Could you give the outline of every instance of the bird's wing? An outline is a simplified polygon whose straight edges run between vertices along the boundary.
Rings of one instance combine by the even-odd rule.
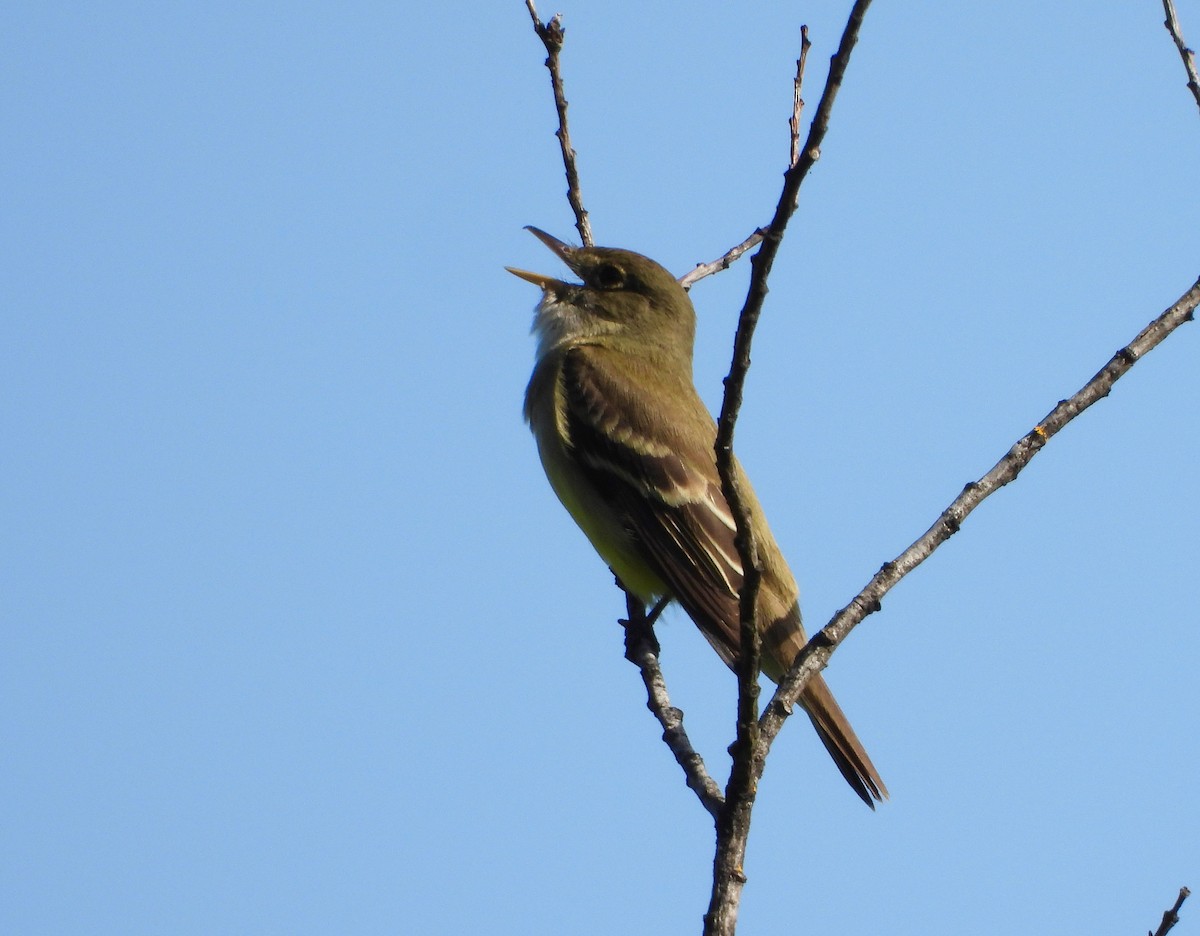
[[[583,347],[566,352],[562,378],[564,431],[577,463],[606,502],[618,513],[648,562],[727,663],[733,664],[739,647],[738,598],[744,572],[734,543],[735,523],[721,489],[714,453],[715,423],[689,384],[685,389],[690,406],[687,414],[673,414],[691,421],[688,428],[673,424],[668,416],[655,408],[652,394],[634,393],[605,348]],[[655,377],[641,374],[642,382]]]
[[[640,392],[635,395],[612,353],[599,348],[575,348],[565,354],[562,376],[564,431],[577,464],[608,504],[616,511],[645,558],[728,665],[735,665],[740,641],[738,594],[742,584],[742,566],[734,544],[735,524],[721,490],[714,454],[715,424],[688,382],[682,389],[692,406],[673,417],[692,421],[683,433],[652,405],[655,395],[643,392],[657,377],[646,373],[637,374]],[[844,778],[868,805],[887,796],[886,786],[819,673],[811,680],[800,700]],[[786,614],[768,625],[764,634],[764,652],[775,656],[783,669],[805,639],[795,603]],[[793,646],[789,655],[776,646],[785,640]]]

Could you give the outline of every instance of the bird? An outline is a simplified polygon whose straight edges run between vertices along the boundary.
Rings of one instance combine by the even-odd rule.
[[[548,480],[559,500],[624,587],[648,605],[663,599],[678,602],[727,666],[736,667],[740,650],[739,594],[744,572],[735,541],[736,525],[721,486],[715,457],[716,424],[692,382],[696,314],[687,292],[667,269],[644,255],[626,249],[570,245],[531,225],[527,228],[582,281],[574,283],[508,266],[506,270],[542,289],[532,328],[536,341],[535,364],[525,393],[524,412]],[[777,683],[807,642],[799,606],[799,588],[739,462],[734,467],[756,537],[762,573],[756,608],[763,672]],[[813,676],[798,699],[843,778],[868,806],[889,796],[885,784],[820,673]]]

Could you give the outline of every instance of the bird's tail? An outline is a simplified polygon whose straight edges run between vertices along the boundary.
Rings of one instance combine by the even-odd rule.
[[[850,724],[821,675],[816,673],[803,691],[799,701],[808,714],[818,734],[844,778],[865,803],[873,809],[874,801],[888,798],[888,792],[882,780]]]

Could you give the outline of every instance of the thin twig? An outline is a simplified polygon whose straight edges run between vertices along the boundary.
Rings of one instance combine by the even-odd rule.
[[[1157,930],[1152,933],[1148,933],[1148,936],[1164,936],[1179,922],[1179,918],[1178,914],[1184,902],[1190,894],[1190,890],[1186,886],[1181,888],[1178,895],[1175,903],[1172,908],[1164,911],[1162,920]]]
[[[697,264],[695,268],[679,278],[680,284],[686,289],[701,279],[727,269],[744,254],[762,242],[765,228],[757,228],[752,234],[739,244],[732,248],[719,258],[710,262]]]
[[[559,64],[559,56],[563,46],[565,33],[561,14],[557,14],[546,23],[542,23],[536,10],[533,0],[525,0],[535,30],[548,52],[545,64],[550,73],[559,126],[556,135],[559,141],[568,183],[567,196],[576,219],[576,226],[583,245],[589,247],[594,245],[588,214],[583,205],[576,163],[576,153],[570,139],[567,116],[568,103],[565,97]]]
[[[678,280],[686,290],[701,279],[727,269],[743,255],[761,242],[767,229],[759,227],[751,235],[716,260],[698,265]],[[793,112],[789,122],[791,149],[789,166],[793,167],[798,163],[800,150],[799,137],[800,118],[805,103],[801,94],[807,54],[811,44],[808,35],[808,27],[804,24],[801,28],[801,52],[796,64],[797,68],[794,83]]]
[[[800,185],[819,155],[831,111],[871,0],[856,0],[835,55],[803,151],[787,170],[782,193],[759,250],[752,259],[751,281],[734,340],[734,350],[720,414],[715,452],[724,494],[737,526],[735,542],[744,571],[740,600],[740,656],[738,670],[739,694],[737,736],[732,748],[733,762],[725,794],[726,800],[717,824],[717,842],[710,906],[703,923],[705,936],[731,936],[735,932],[740,899],[746,879],[743,866],[757,784],[762,769],[756,753],[763,749],[758,726],[748,722],[757,712],[760,641],[754,618],[759,579],[757,550],[750,519],[734,467],[732,449],[734,429],[742,401],[753,335],[767,292],[767,280],[785,229],[796,207]]]
[[[1184,39],[1174,6],[1173,0],[1162,0],[1166,17],[1164,24],[1171,36],[1181,57],[1188,76],[1188,87],[1196,101],[1198,108],[1200,108],[1200,73],[1198,73],[1194,51],[1188,47]]]
[[[797,67],[794,84],[793,114],[790,121],[791,155],[789,166],[795,166],[799,161],[799,145],[800,121],[804,104],[802,93],[802,88],[806,59],[811,43],[808,37],[808,25],[801,25],[801,51],[796,63]]]
[[[647,706],[659,722],[663,730],[663,739],[684,771],[688,787],[693,790],[707,811],[716,819],[724,800],[720,788],[708,773],[701,756],[693,747],[683,725],[683,711],[671,705],[659,662],[660,646],[653,629],[653,623],[666,601],[661,602],[648,617],[643,603],[618,581],[618,585],[625,591],[628,618],[622,622],[626,631],[626,658],[639,668],[647,693]]]
[[[1116,381],[1140,359],[1184,323],[1191,321],[1200,302],[1200,279],[1126,346],[1115,353],[1099,372],[1069,399],[1060,401],[1044,419],[1011,447],[995,466],[978,480],[970,482],[923,535],[892,561],[885,563],[864,589],[823,628],[812,637],[778,685],[761,718],[760,751],[756,752],[756,774],[760,777],[767,752],[809,678],[825,666],[833,651],[859,622],[878,609],[887,592],[957,531],[965,519],[981,502],[1014,479],[1050,439],[1085,410],[1108,395]]]

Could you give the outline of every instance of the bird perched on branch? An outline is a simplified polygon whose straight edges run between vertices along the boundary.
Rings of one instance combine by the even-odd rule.
[[[717,427],[694,387],[691,370],[696,316],[687,293],[663,266],[629,250],[571,246],[531,226],[529,230],[557,255],[582,282],[577,284],[513,268],[509,271],[543,289],[533,328],[537,341],[536,361],[525,399],[525,415],[535,437],[541,461],[554,492],[624,586],[647,604],[663,597],[678,601],[727,665],[737,664],[740,640],[739,595],[744,573],[735,542],[735,523],[721,486],[714,450]],[[763,570],[755,613],[762,644],[762,669],[773,681],[782,677],[806,642],[798,602],[798,586],[773,537],[748,481],[735,461],[735,470],[750,515]],[[845,780],[868,805],[887,796],[886,787],[820,673],[809,681],[799,700]]]

